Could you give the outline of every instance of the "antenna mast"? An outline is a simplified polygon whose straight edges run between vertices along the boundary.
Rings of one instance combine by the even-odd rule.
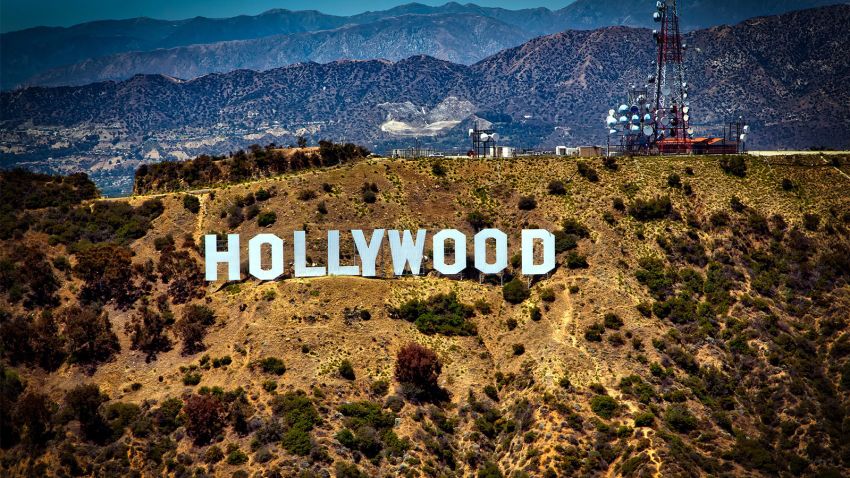
[[[685,80],[683,53],[687,46],[682,44],[682,38],[679,26],[679,16],[676,0],[658,0],[656,4],[657,11],[653,15],[654,20],[660,24],[660,30],[653,31],[657,46],[654,116],[655,122],[655,142],[667,138],[683,140],[692,135],[693,131],[690,127],[690,107],[688,99],[688,85]]]

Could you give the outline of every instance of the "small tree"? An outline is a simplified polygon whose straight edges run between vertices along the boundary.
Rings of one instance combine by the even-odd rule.
[[[129,305],[135,300],[132,279],[132,251],[127,247],[109,243],[103,243],[92,246],[77,254],[77,264],[74,268],[74,273],[85,282],[80,294],[81,299],[85,302],[93,302],[106,303],[114,299],[122,307]]]
[[[113,331],[111,323],[106,312],[100,309],[88,307],[82,308],[74,306],[65,309],[61,314],[61,320],[64,324],[64,332],[69,362],[92,366],[109,360],[121,349],[117,337]]]
[[[205,346],[203,342],[208,327],[214,324],[215,320],[214,312],[206,306],[195,304],[187,306],[184,310],[183,316],[177,323],[175,327],[177,333],[181,338],[183,342],[183,353],[188,355],[204,350]]]
[[[221,432],[224,427],[227,413],[219,398],[211,394],[204,395],[193,395],[186,399],[183,408],[184,425],[187,433],[198,445],[203,445],[208,443]]]
[[[71,416],[79,421],[84,437],[90,440],[101,439],[111,435],[105,422],[99,412],[100,405],[109,400],[108,396],[102,393],[96,384],[82,384],[72,389],[67,392],[64,400],[67,408]]]
[[[171,349],[172,344],[171,340],[166,333],[166,328],[172,320],[170,312],[164,311],[160,313],[150,308],[146,302],[142,306],[129,322],[125,325],[125,331],[130,337],[132,350],[140,350],[146,353],[146,362],[155,359],[158,352],[163,352]]]
[[[195,196],[188,194],[183,197],[183,205],[186,210],[196,215],[200,210],[200,200]]]
[[[438,379],[442,369],[442,364],[434,352],[427,348],[415,343],[411,343],[399,349],[395,369],[395,376],[397,381],[406,386],[410,387],[412,391],[419,395],[429,395],[439,390]]]

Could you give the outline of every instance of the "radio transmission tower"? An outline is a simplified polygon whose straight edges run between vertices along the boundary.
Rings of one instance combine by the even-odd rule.
[[[657,44],[657,52],[655,81],[655,102],[654,106],[655,134],[656,141],[666,138],[684,140],[694,132],[690,127],[690,107],[688,99],[688,85],[685,78],[683,55],[686,46],[682,42],[682,37],[679,27],[679,14],[676,0],[658,0],[656,4],[657,11],[652,15],[660,28],[652,32]]]

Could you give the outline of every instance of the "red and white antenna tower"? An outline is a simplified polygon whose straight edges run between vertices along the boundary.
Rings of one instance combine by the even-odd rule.
[[[690,127],[690,106],[688,98],[688,85],[685,79],[683,56],[687,46],[682,43],[682,37],[679,27],[679,15],[676,0],[658,0],[656,4],[657,10],[654,14],[654,20],[659,23],[660,29],[652,31],[657,44],[657,53],[655,81],[655,99],[653,115],[655,122],[655,142],[666,138],[677,139],[685,139],[693,135],[693,131]]]

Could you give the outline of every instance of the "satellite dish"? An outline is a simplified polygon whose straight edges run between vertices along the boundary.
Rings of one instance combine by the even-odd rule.
[[[684,106],[682,109],[682,110],[684,114],[688,114],[690,109],[689,106]]]
[[[744,125],[743,128],[744,133],[750,132],[749,131],[749,127],[748,125]]]
[[[633,115],[631,119],[632,122],[636,124],[640,122],[640,117],[637,115]]]
[[[494,133],[489,137],[494,141],[498,141],[500,139],[500,135],[498,133]]]
[[[606,124],[610,127],[611,127],[617,124],[617,120],[615,117],[611,116],[608,116],[606,120]]]
[[[643,127],[643,134],[646,136],[651,136],[653,132],[653,128],[650,126],[648,125]]]
[[[661,123],[663,126],[667,126],[669,124],[669,120],[666,116],[661,118]]]
[[[694,128],[689,128],[688,127],[687,132],[689,135],[693,135],[694,133]]]
[[[740,141],[746,141],[747,134],[745,133],[740,135]]]
[[[686,99],[688,97],[688,93],[683,93],[682,97],[684,98],[682,99]]]
[[[628,122],[628,118],[624,115],[622,116],[620,116],[619,121],[621,123],[626,123]]]
[[[660,10],[664,8],[664,4],[663,2],[659,0],[656,4],[657,8],[658,9]]]
[[[474,129],[469,129],[468,134],[468,136],[472,136],[474,132]]]
[[[618,110],[620,114],[625,113],[630,110],[629,109],[627,105],[623,104],[621,105],[620,105]]]
[[[653,19],[657,22],[660,22],[661,20],[661,15],[659,12],[655,12],[653,15]]]
[[[490,138],[490,136],[489,135],[485,133],[481,133],[480,138],[480,140],[485,142],[489,140]]]
[[[636,132],[640,131],[640,127],[637,125],[631,125],[630,129],[632,132]]]
[[[617,130],[615,129],[610,129],[609,132],[609,134],[616,134],[617,132]]]
[[[608,112],[609,117],[610,116],[614,116],[615,115],[615,111],[614,109],[610,109]]]
[[[640,109],[639,108],[637,105],[632,105],[630,109],[631,112],[634,113],[638,113]]]
[[[686,122],[690,121],[689,120],[689,115],[685,114],[683,117],[683,120]]]
[[[669,86],[666,85],[662,87],[661,92],[663,96],[669,96],[671,92],[671,90]]]
[[[651,121],[651,117],[648,113],[644,115],[643,120],[645,122],[649,122]]]

